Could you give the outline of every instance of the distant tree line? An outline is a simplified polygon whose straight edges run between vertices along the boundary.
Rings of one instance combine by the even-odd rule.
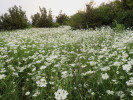
[[[68,20],[69,20],[69,18],[64,12],[63,14],[61,10],[58,16],[56,16],[56,23],[53,22],[53,19],[52,12],[50,9],[48,15],[47,12],[46,8],[40,8],[40,13],[38,12],[35,14],[31,16],[32,21],[32,25],[35,27],[41,27],[39,28],[50,27],[57,27],[61,25],[66,25]]]
[[[59,15],[57,16],[56,17],[56,22],[53,22],[53,17],[51,9],[48,12],[45,7],[41,8],[38,8],[41,10],[35,14],[31,16],[32,21],[32,25],[31,26],[40,28],[51,27],[57,27],[61,25],[69,25],[75,29],[83,29],[100,27],[105,26],[110,26],[114,28],[116,27],[125,28],[132,28],[133,26],[133,0],[116,0],[107,4],[102,4],[98,7],[94,7],[94,2],[92,1],[88,4],[86,4],[86,10],[84,11],[79,11],[75,14],[71,16],[70,17],[60,11]],[[7,30],[22,29],[30,27],[30,25],[26,16],[25,11],[23,11],[21,7],[14,6],[14,7],[9,8],[8,13],[6,13],[1,16],[0,17],[0,31],[3,30]]]
[[[100,27],[106,25],[113,27],[118,27],[116,26],[122,27],[129,28],[127,27],[132,28],[133,26],[133,0],[117,0],[113,2],[111,2],[108,4],[104,4],[104,3],[99,6],[100,7],[94,8],[93,6],[94,2],[92,1],[88,4],[86,6],[86,10],[84,11],[80,11],[77,13],[71,16],[69,25],[76,29],[78,28],[82,28],[86,29],[87,28],[91,28]]]
[[[20,6],[18,8],[16,5],[8,9],[8,13],[6,13],[1,16],[0,17],[0,31],[3,30],[7,30],[22,29],[26,28],[31,27],[30,23],[29,23],[27,18],[26,15],[25,10],[24,12]],[[41,8],[39,7],[40,12],[38,12],[35,14],[31,16],[32,21],[31,23],[33,27],[43,28],[50,27],[57,27],[61,25],[66,25],[69,18],[64,12],[63,14],[61,10],[58,16],[56,16],[56,21],[57,19],[56,23],[54,22],[53,21],[53,17],[51,9],[48,12],[48,14],[46,8],[42,7],[44,8]]]

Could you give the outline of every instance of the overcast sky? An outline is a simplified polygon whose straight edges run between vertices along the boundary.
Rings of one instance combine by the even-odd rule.
[[[56,16],[58,15],[60,10],[64,11],[62,12],[65,13],[70,16],[70,15],[75,14],[78,10],[82,10],[85,9],[85,5],[87,2],[88,4],[90,0],[0,0],[0,15],[6,12],[7,12],[7,11],[9,8],[14,6],[15,5],[19,6],[20,5],[25,12],[26,10],[26,14],[29,20],[31,18],[29,17],[39,11],[39,6],[41,7],[45,7],[48,11],[51,7],[52,13],[55,17]],[[96,5],[102,4],[100,3],[105,2],[111,1],[113,0],[95,0],[93,1],[97,4]]]

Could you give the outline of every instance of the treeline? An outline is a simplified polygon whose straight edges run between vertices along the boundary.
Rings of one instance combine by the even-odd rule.
[[[93,4],[95,3],[92,1],[88,4],[86,6],[86,10],[84,11],[80,11],[72,16],[71,17],[70,22],[70,26],[71,26],[76,29],[79,28],[88,29],[86,28],[91,28],[95,29],[93,28],[104,26],[104,25],[107,26],[107,25],[113,27],[113,28],[117,27],[124,28],[132,28],[133,26],[133,0],[117,0],[113,2],[111,2],[108,4],[104,4],[104,3],[99,6],[100,7],[94,8]]]
[[[61,10],[58,16],[56,16],[56,22],[53,22],[53,17],[51,9],[50,11],[49,9],[48,14],[46,8],[42,7],[44,8],[39,8],[40,10],[40,12],[38,12],[35,14],[31,16],[32,22],[30,23],[27,18],[26,16],[26,12],[22,10],[23,9],[19,6],[20,7],[14,6],[8,9],[8,13],[6,13],[1,16],[0,17],[0,31],[3,30],[7,30],[22,29],[32,27],[44,28],[49,27],[57,27],[61,25],[66,25],[67,22],[69,18],[64,12],[63,14]]]
[[[48,27],[57,27],[61,25],[69,25],[75,29],[83,29],[100,27],[105,26],[110,26],[114,28],[116,27],[125,28],[132,28],[133,26],[133,0],[117,0],[113,2],[111,2],[108,4],[101,4],[98,8],[94,7],[94,2],[92,1],[88,4],[86,6],[86,10],[84,11],[79,11],[75,14],[71,16],[70,17],[60,11],[59,15],[57,16],[56,17],[56,22],[53,22],[53,17],[52,12],[51,10],[47,11],[46,8],[38,8],[41,10],[35,14],[31,16],[32,21],[30,24],[27,18],[25,13],[19,5],[19,7],[15,6],[11,8],[9,8],[8,13],[6,13],[1,16],[0,17],[0,30],[7,30],[22,29],[27,28],[32,26],[33,27],[43,28]]]
[[[40,12],[38,12],[35,14],[31,16],[32,22],[32,26],[40,28],[51,27],[57,27],[61,25],[66,25],[68,20],[69,20],[69,18],[64,12],[63,14],[61,10],[58,16],[56,16],[56,23],[53,22],[53,19],[52,12],[50,9],[48,12],[50,13],[47,13],[47,12],[46,8],[39,8],[40,10]]]

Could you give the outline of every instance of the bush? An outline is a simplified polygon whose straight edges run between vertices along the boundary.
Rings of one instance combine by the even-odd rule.
[[[22,10],[20,6],[19,7],[15,6],[11,8],[9,8],[8,12],[9,10],[9,14],[7,13],[5,13],[5,14],[1,16],[0,21],[0,28],[4,30],[8,30],[19,29],[23,29],[28,27],[28,22],[27,21],[29,20],[27,20],[25,12],[23,11]]]

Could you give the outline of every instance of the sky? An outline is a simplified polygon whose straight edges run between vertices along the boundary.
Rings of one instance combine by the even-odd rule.
[[[44,7],[48,10],[51,9],[52,11],[53,17],[57,16],[58,15],[60,10],[63,10],[61,11],[69,16],[73,15],[74,14],[79,10],[84,10],[85,8],[85,4],[90,2],[90,0],[0,0],[0,15],[5,13],[6,11],[7,13],[9,8],[15,6],[13,5],[21,6],[22,8],[22,10],[26,11],[26,14],[29,20],[32,20],[30,19],[31,15],[32,15],[38,12],[39,12],[39,5],[40,7]],[[111,0],[94,0],[95,4],[96,2],[95,6],[99,5],[103,2],[113,1]]]

